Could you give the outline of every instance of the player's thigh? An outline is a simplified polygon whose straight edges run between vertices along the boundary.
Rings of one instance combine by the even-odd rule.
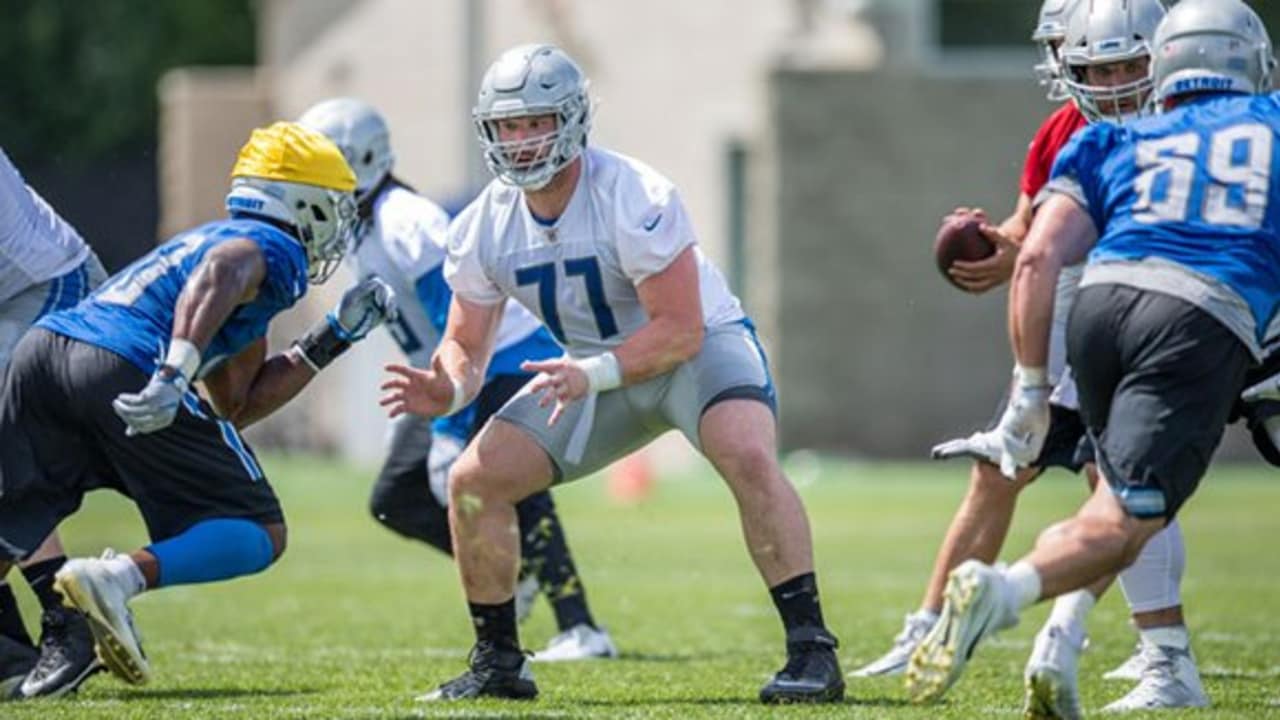
[[[478,438],[482,440],[501,427],[501,438],[519,434],[523,448],[526,440],[534,444],[551,475],[552,484],[574,480],[590,474],[646,444],[670,427],[658,414],[644,410],[658,405],[671,379],[670,374],[633,386],[607,391],[569,404],[555,425],[547,425],[554,405],[540,406],[538,397],[529,392],[527,385],[497,412]]]
[[[1130,288],[1116,285],[1098,285],[1081,288],[1072,306],[1067,331],[1067,354],[1075,382],[1080,414],[1086,426],[1096,433],[1105,427],[1114,390],[1121,380],[1123,370],[1119,335],[1125,314],[1129,311],[1136,297]]]
[[[432,420],[411,414],[404,414],[393,420],[388,430],[387,453],[376,481],[374,493],[387,492],[405,485],[420,485],[433,441]]]
[[[771,408],[760,400],[736,398],[719,402],[709,407],[702,416],[700,424],[701,450],[725,479],[731,483],[773,477],[777,473],[776,441],[776,424]]]
[[[751,426],[760,426],[752,435],[759,439],[773,436],[777,402],[776,393],[765,355],[752,327],[743,321],[708,328],[699,353],[675,370],[661,403],[661,413],[668,422],[680,430],[693,445],[708,455],[706,417],[712,414],[712,430],[716,431],[728,414],[723,407],[712,413],[719,405],[729,403],[741,407],[740,400],[752,404]],[[722,434],[717,433],[709,438],[713,441],[722,440]]]
[[[111,377],[94,385],[92,425],[96,439],[125,492],[137,504],[153,541],[175,536],[200,521],[215,518],[240,518],[266,525],[284,523],[283,509],[252,451],[231,423],[218,418],[209,405],[189,391],[171,425],[157,432],[127,437],[124,424],[114,414],[109,403],[121,392],[134,392],[148,381],[144,373],[123,361],[116,364]],[[118,357],[94,347],[86,346],[87,362]]]
[[[61,520],[78,509],[84,492],[91,488],[101,459],[94,445],[81,435],[74,411],[82,399],[76,389],[66,385],[67,339],[38,329],[19,342],[0,391],[0,499],[0,559],[14,559],[32,553]]]
[[[1129,344],[1125,374],[1116,388],[1104,432],[1094,438],[1100,470],[1135,516],[1172,518],[1197,487],[1222,436],[1225,425],[1252,358],[1244,345],[1223,325],[1196,307],[1168,296],[1151,293],[1133,315],[1123,341]]]

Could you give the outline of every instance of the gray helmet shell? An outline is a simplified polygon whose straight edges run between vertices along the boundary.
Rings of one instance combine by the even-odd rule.
[[[1070,97],[1065,87],[1061,82],[1061,68],[1059,50],[1064,40],[1071,11],[1079,4],[1079,0],[1044,0],[1041,6],[1036,26],[1030,39],[1037,44],[1041,59],[1033,68],[1038,82],[1041,86],[1046,87],[1047,99],[1055,102],[1065,100]]]
[[[499,179],[527,190],[536,190],[546,186],[557,173],[577,158],[586,144],[591,124],[591,105],[588,95],[588,83],[582,69],[560,48],[547,44],[529,44],[507,50],[489,68],[482,81],[473,115],[476,130],[488,167]],[[557,118],[557,128],[547,135],[506,142],[499,140],[498,124],[500,120],[552,114]]]
[[[1264,93],[1271,88],[1271,75],[1276,65],[1272,47],[1266,28],[1254,10],[1240,0],[1183,0],[1174,6],[1158,29],[1154,40],[1155,53],[1152,71],[1157,102],[1162,103],[1173,96],[1202,92]]]
[[[1121,120],[1126,119],[1114,111],[1108,112],[1103,109],[1127,101],[1140,110],[1146,106],[1153,83],[1149,76],[1124,85],[1114,86],[1089,85],[1085,75],[1087,67],[1150,57],[1156,30],[1166,12],[1160,0],[1080,0],[1080,4],[1071,15],[1060,56],[1062,63],[1062,80],[1083,114],[1092,122],[1102,119]]]
[[[394,155],[391,149],[389,129],[383,116],[371,105],[358,99],[345,97],[325,100],[314,105],[304,112],[297,122],[325,135],[337,145],[356,175],[356,197],[361,201],[394,167]]]

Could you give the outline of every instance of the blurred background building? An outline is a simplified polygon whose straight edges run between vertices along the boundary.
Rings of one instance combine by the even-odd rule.
[[[1004,329],[1004,291],[967,297],[943,283],[932,265],[931,240],[940,218],[956,205],[979,205],[999,216],[1013,208],[1024,149],[1041,120],[1053,110],[1030,75],[1035,53],[1028,39],[1039,5],[1032,0],[385,0],[195,0],[157,4],[141,1],[12,0],[0,47],[10,69],[0,76],[0,140],[40,192],[74,222],[113,270],[172,232],[220,216],[232,157],[253,126],[297,115],[314,101],[337,95],[356,95],[380,107],[391,125],[398,175],[446,206],[457,208],[488,180],[471,128],[470,109],[483,69],[502,49],[519,43],[543,41],[561,44],[585,66],[598,107],[593,140],[656,166],[679,185],[707,251],[721,265],[761,327],[783,397],[783,445],[881,457],[922,457],[933,442],[980,425],[993,413],[1011,364]],[[333,450],[362,460],[380,454],[384,421],[374,400],[382,361],[397,357],[389,341],[381,337],[334,365],[300,400],[253,431],[260,443]],[[313,294],[276,329],[275,342],[284,343],[323,311],[341,291],[342,278]],[[1280,28],[1280,6],[1257,3],[1273,28]]]

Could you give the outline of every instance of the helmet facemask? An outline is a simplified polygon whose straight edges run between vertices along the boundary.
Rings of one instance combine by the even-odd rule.
[[[352,243],[357,222],[356,202],[352,193],[308,184],[269,180],[252,177],[236,177],[227,199],[227,207],[234,215],[254,215],[282,222],[292,227],[307,256],[309,281],[313,284],[323,283],[336,270]]]
[[[585,91],[551,107],[523,107],[513,113],[493,112],[475,115],[475,127],[483,149],[486,162],[491,171],[502,180],[525,190],[539,190],[546,186],[557,173],[576,159],[585,146],[590,124],[590,107]],[[545,134],[506,141],[500,139],[499,127],[502,121],[516,118],[531,117],[550,114],[557,120],[555,129]]]
[[[1047,89],[1047,99],[1054,102],[1067,100],[1070,96],[1066,88],[1061,82],[1062,70],[1060,51],[1066,36],[1067,22],[1071,11],[1077,0],[1045,0],[1041,7],[1037,25],[1031,37],[1032,41],[1036,43],[1041,59],[1033,67],[1038,84]]]
[[[1069,56],[1065,61],[1062,82],[1076,102],[1080,110],[1090,122],[1108,120],[1122,123],[1133,119],[1146,112],[1150,108],[1151,91],[1154,85],[1149,70],[1136,80],[1116,85],[1094,85],[1087,82],[1086,75],[1088,64],[1073,64]],[[1149,58],[1149,51],[1145,51],[1130,60]],[[1127,60],[1095,62],[1093,65],[1103,65]]]

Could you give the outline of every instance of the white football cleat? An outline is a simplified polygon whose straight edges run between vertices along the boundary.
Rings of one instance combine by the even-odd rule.
[[[1152,644],[1148,644],[1144,649],[1146,666],[1137,686],[1122,698],[1104,707],[1102,712],[1126,712],[1155,709],[1208,707],[1211,703],[1203,688],[1194,658],[1190,650]]]
[[[587,624],[581,623],[553,637],[545,650],[535,653],[532,659],[536,662],[557,662],[617,658],[618,652],[605,627],[594,628]]]
[[[1025,720],[1080,720],[1083,716],[1079,695],[1078,680],[1078,660],[1083,647],[1083,638],[1073,638],[1067,630],[1057,625],[1046,625],[1036,636],[1032,652],[1024,672],[1026,692],[1024,714]]]
[[[1140,680],[1147,664],[1146,656],[1143,651],[1143,643],[1140,639],[1134,649],[1133,653],[1120,665],[1104,674],[1103,678],[1109,680],[1124,680],[1136,682]]]
[[[528,573],[520,579],[516,586],[514,595],[517,623],[524,623],[532,613],[533,606],[539,594],[540,588],[539,580],[534,573]]]
[[[108,670],[125,682],[137,685],[145,684],[150,679],[150,666],[141,648],[140,638],[134,626],[127,602],[130,595],[119,579],[106,568],[104,559],[69,559],[55,575],[54,587],[63,597],[66,604],[84,614],[94,637],[99,657]]]
[[[868,677],[901,675],[905,671],[912,654],[926,635],[933,627],[939,618],[936,614],[919,611],[905,616],[902,630],[894,639],[892,648],[879,658],[849,673],[849,677]]]
[[[937,701],[957,681],[978,643],[998,631],[1017,624],[1017,615],[1009,605],[1007,584],[1000,570],[975,560],[968,560],[951,571],[944,594],[945,602],[938,621],[911,656],[906,674],[906,688],[913,702],[922,703]]]

